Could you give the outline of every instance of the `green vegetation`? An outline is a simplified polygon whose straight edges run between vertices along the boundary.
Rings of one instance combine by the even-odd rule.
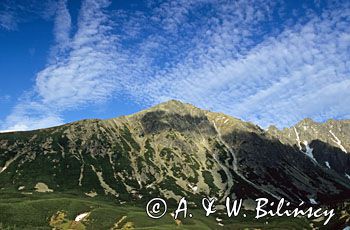
[[[211,193],[214,194],[218,194],[219,190],[219,189],[214,183],[214,179],[212,175],[209,171],[202,171],[203,176],[204,178],[204,182],[209,186],[210,190]]]
[[[174,154],[170,148],[168,148],[166,147],[162,149],[160,153],[160,155],[161,157],[166,159],[168,161],[166,162],[173,161],[174,161]]]
[[[138,143],[134,140],[130,131],[126,125],[124,125],[123,134],[123,136],[127,142],[131,144],[131,145],[136,151],[140,151],[140,147]]]
[[[285,196],[294,199],[294,203],[308,199],[312,194],[322,206],[334,202],[345,205],[348,198],[350,188],[344,175],[345,163],[333,168],[341,171],[325,169],[310,161],[304,161],[307,156],[299,151],[292,139],[283,144],[278,137],[272,141],[259,129],[243,122],[222,128],[220,116],[214,114],[198,113],[191,107],[188,114],[171,106],[170,111],[152,111],[129,118],[103,121],[94,120],[82,121],[53,128],[26,132],[0,133],[0,229],[178,229],[310,229],[310,223],[302,218],[269,218],[256,220],[252,213],[231,218],[220,215],[222,227],[217,223],[216,216],[205,217],[203,210],[198,208],[204,196],[216,197],[221,194],[244,199],[269,196],[262,188],[276,195]],[[173,211],[180,197],[186,197],[189,202],[190,211],[195,217],[174,221],[169,213],[159,220],[153,220],[147,217],[144,210],[147,202],[154,197],[168,197],[169,211]],[[342,229],[350,219],[349,205],[338,208],[334,220],[327,227],[331,229]],[[334,155],[335,147],[329,146],[324,159],[328,159],[332,166],[337,165],[327,155],[341,156],[337,162],[347,162],[342,151]],[[310,142],[310,146],[319,154],[325,145]],[[85,218],[78,221],[74,221],[79,214],[86,214]],[[314,227],[322,227],[322,221],[313,221]],[[210,124],[218,121],[217,131]],[[233,165],[233,158],[237,159],[237,165]],[[229,186],[228,182],[233,182],[233,186]],[[284,139],[291,133],[286,133]]]
[[[59,229],[122,229],[127,226],[137,229],[257,229],[310,229],[310,225],[305,219],[297,218],[286,218],[254,219],[253,213],[247,213],[246,219],[243,215],[229,218],[225,216],[220,216],[223,220],[224,228],[219,226],[214,216],[205,217],[203,210],[189,208],[189,212],[193,214],[193,218],[181,219],[177,222],[169,214],[177,208],[170,206],[166,215],[160,219],[155,220],[148,217],[145,212],[144,206],[134,203],[130,203],[121,205],[114,201],[100,197],[92,198],[76,196],[60,193],[42,194],[34,193],[30,195],[21,194],[15,191],[5,190],[0,190],[0,229],[51,229],[55,227]],[[90,213],[87,217],[77,223],[74,219],[82,213]]]

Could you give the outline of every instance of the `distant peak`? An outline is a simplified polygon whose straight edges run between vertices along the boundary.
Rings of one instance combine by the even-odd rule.
[[[272,131],[278,131],[279,129],[274,125],[270,125],[267,129],[267,130]]]
[[[166,101],[159,104],[160,105],[184,105],[188,103],[185,103],[179,100],[173,99]]]
[[[159,109],[163,110],[176,112],[192,110],[202,110],[199,108],[194,106],[194,105],[177,100],[173,99],[172,100],[166,101],[152,107],[151,110],[155,109]]]
[[[302,123],[311,124],[309,123],[313,124],[311,123],[316,123],[313,119],[309,118],[306,118],[302,120],[298,123]]]

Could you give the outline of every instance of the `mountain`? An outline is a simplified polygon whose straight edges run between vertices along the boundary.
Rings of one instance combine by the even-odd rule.
[[[87,197],[108,197],[120,202],[137,202],[144,203],[156,196],[165,197],[174,203],[184,196],[196,204],[200,204],[200,199],[204,196],[216,197],[221,202],[227,197],[244,199],[243,205],[248,210],[255,198],[264,197],[277,200],[282,197],[295,204],[304,203],[327,205],[344,202],[350,199],[350,120],[339,121],[331,120],[320,124],[308,118],[291,127],[280,130],[273,126],[265,130],[256,125],[223,114],[199,109],[191,105],[172,100],[135,114],[107,120],[83,120],[56,127],[32,131],[0,133],[0,190],[9,190],[28,195],[37,192],[76,194]]]

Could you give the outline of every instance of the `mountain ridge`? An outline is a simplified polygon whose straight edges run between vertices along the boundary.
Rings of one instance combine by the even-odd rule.
[[[250,121],[246,121],[242,119],[220,112],[217,112],[205,109],[202,109],[193,105],[189,103],[183,102],[179,100],[173,99],[166,101],[150,107],[150,108],[139,111],[131,114],[118,116],[116,117],[102,119],[100,118],[86,118],[79,120],[74,121],[55,126],[30,130],[17,130],[19,131],[13,130],[4,132],[0,131],[0,133],[8,133],[23,132],[27,132],[46,129],[54,128],[77,123],[81,122],[100,121],[111,120],[121,118],[126,118],[135,116],[146,113],[148,111],[167,108],[173,105],[182,105],[182,109],[187,107],[187,109],[191,108],[195,110],[200,110],[206,113],[211,113],[226,116],[224,117],[229,117],[238,121],[252,124],[259,127],[260,129],[264,129],[264,128]],[[330,118],[323,122],[316,121],[308,117],[301,120],[293,125],[287,127],[279,128],[273,124],[269,125],[265,130],[271,129],[277,129],[282,132],[285,129],[289,129],[294,127],[305,122],[309,122],[317,124],[326,124],[334,122],[339,122],[350,123],[350,119],[336,119]]]
[[[196,201],[203,196],[214,196],[221,200],[229,196],[233,198],[244,198],[245,205],[261,195],[273,199],[284,197],[296,204],[301,201],[326,204],[335,199],[343,200],[349,198],[350,160],[348,152],[349,147],[350,125],[346,122],[330,122],[326,124],[312,124],[307,120],[290,128],[281,130],[264,130],[258,126],[223,114],[200,109],[188,104],[173,100],[135,114],[104,120],[96,119],[79,121],[52,128],[24,132],[0,133],[0,183],[3,188],[10,187],[17,189],[24,187],[21,192],[33,192],[37,183],[44,183],[53,191],[68,191],[73,190],[79,193],[114,197],[121,202],[127,200],[145,200],[150,197],[161,196],[174,200],[186,195]]]

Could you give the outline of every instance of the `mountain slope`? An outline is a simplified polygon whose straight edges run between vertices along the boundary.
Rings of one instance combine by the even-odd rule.
[[[340,120],[342,121],[329,120],[324,123],[318,123],[309,119],[305,119],[292,127],[279,130],[273,127],[268,128],[268,132],[280,139],[283,143],[295,146],[302,152],[303,152],[316,162],[322,167],[335,171],[342,176],[344,176],[350,179],[350,159],[349,155],[350,147],[350,120]]]
[[[266,131],[253,124],[218,113],[202,110],[190,105],[175,101],[169,101],[136,114],[107,120],[85,120],[47,129],[26,132],[0,133],[0,187],[17,189],[24,193],[33,192],[41,186],[46,191],[79,193],[88,196],[110,196],[120,201],[140,200],[147,201],[152,197],[163,196],[174,201],[184,196],[195,203],[205,195],[214,196],[221,200],[228,196],[235,198],[243,198],[247,208],[253,199],[260,197],[278,198],[283,197],[294,203],[307,202],[326,204],[336,200],[341,201],[350,198],[349,155],[346,151],[350,150],[349,138],[350,134],[349,121],[331,121],[321,124],[306,120],[289,129],[279,130],[272,126]]]

